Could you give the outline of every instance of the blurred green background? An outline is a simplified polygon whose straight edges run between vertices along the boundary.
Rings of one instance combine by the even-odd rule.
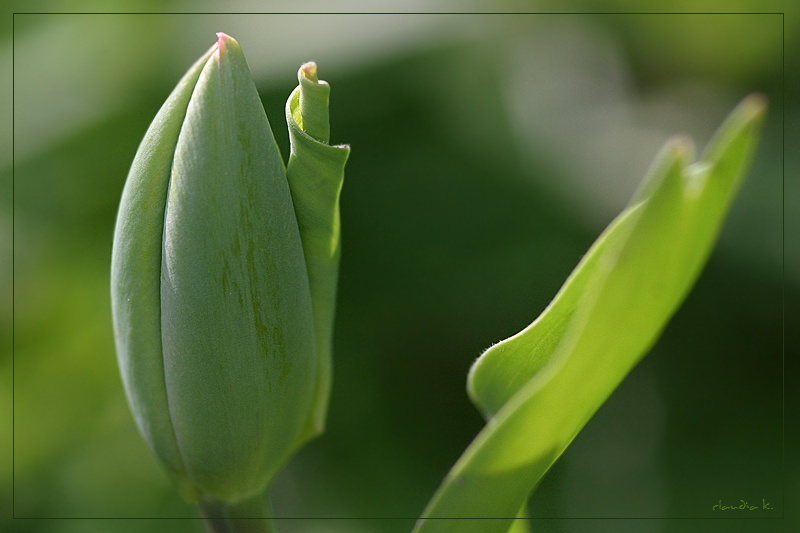
[[[0,485],[6,530],[15,532],[204,531],[195,509],[180,500],[134,427],[117,371],[110,316],[109,265],[115,215],[127,171],[145,129],[182,74],[225,31],[241,42],[283,154],[289,153],[283,108],[301,62],[314,59],[331,87],[332,142],[352,144],[342,199],[343,254],[334,351],[335,377],[328,432],[298,454],[272,487],[273,504],[281,532],[407,532],[448,470],[484,423],[465,395],[466,372],[483,349],[525,327],[544,308],[593,240],[626,203],[660,146],[674,133],[688,133],[701,149],[735,103],[754,90],[769,96],[770,112],[756,159],[703,276],[650,355],[635,369],[560,459],[530,501],[536,532],[789,531],[800,525],[791,502],[800,472],[791,461],[784,485],[782,305],[800,294],[800,256],[796,247],[783,249],[782,212],[797,213],[800,199],[797,170],[797,145],[784,153],[784,135],[797,135],[799,63],[786,61],[786,100],[783,108],[783,60],[798,57],[798,18],[787,15],[421,15],[138,15],[16,14],[2,29],[0,58],[13,61],[13,175],[11,151],[0,153],[2,254],[0,265],[5,282],[13,269],[13,316],[10,284],[2,285],[2,422],[11,429],[12,356],[9,347],[13,322],[13,467],[10,459],[12,432],[3,432]],[[774,509],[751,516],[711,511],[718,501],[768,501]],[[563,11],[561,2],[494,2],[494,10]],[[190,10],[194,3],[176,2],[119,2],[114,9]],[[258,2],[229,2],[225,11],[262,11]],[[449,2],[411,3],[405,9],[447,9]],[[635,2],[616,1],[603,6],[620,12],[638,8]],[[727,9],[764,11],[762,4],[740,1]],[[572,2],[570,10],[594,11],[592,2]],[[798,372],[792,358],[787,361],[787,385]],[[788,306],[786,324],[797,324],[797,307]],[[61,2],[49,2],[40,9],[62,10]],[[31,8],[23,2],[10,2],[16,12]],[[10,143],[11,127],[5,127],[2,142]]]

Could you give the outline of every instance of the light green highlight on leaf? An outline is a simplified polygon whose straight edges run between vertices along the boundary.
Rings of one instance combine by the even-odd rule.
[[[565,283],[552,302],[532,324],[519,333],[489,348],[474,364],[468,377],[468,392],[473,401],[487,417],[494,415],[513,394],[547,364],[565,333],[588,281],[593,273],[602,254],[617,245],[628,233],[636,220],[637,209],[628,209],[619,216],[595,242]]]
[[[532,533],[529,513],[526,504],[523,504],[516,517],[512,522],[510,528],[508,529],[508,533]]]
[[[629,206],[598,239],[541,316],[527,329],[487,350],[471,369],[468,387],[472,399],[489,418],[488,423],[451,470],[426,509],[415,530],[420,533],[445,532],[505,532],[537,484],[586,423],[653,344],[694,283],[710,253],[725,216],[753,154],[766,105],[762,97],[755,95],[746,98],[722,125],[699,162],[690,165],[691,149],[686,139],[677,138],[666,145]],[[494,518],[498,520],[452,520],[456,517]]]

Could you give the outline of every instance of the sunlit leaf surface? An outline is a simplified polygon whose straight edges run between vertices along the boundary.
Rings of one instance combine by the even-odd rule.
[[[690,164],[692,152],[688,139],[675,138],[665,146],[631,203],[597,240],[548,308],[534,323],[518,334],[488,349],[475,364],[469,376],[469,392],[475,403],[490,418],[486,426],[454,466],[428,506],[415,532],[504,532],[548,469],[641,358],[646,354],[689,291],[705,263],[753,153],[766,106],[763,98],[752,94],[733,111],[698,162]]]

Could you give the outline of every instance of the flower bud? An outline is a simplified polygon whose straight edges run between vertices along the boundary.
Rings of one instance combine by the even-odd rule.
[[[158,113],[140,145],[124,189],[115,232],[112,259],[112,301],[118,358],[128,400],[140,432],[187,499],[206,497],[234,503],[264,490],[273,476],[297,446],[317,403],[319,366],[310,287],[302,241],[284,166],[262,105],[238,42],[223,33],[215,45],[189,70]]]

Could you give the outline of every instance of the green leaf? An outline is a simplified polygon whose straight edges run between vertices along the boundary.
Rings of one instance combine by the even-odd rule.
[[[330,87],[326,82],[317,79],[317,64],[305,63],[298,72],[299,85],[291,94],[286,103],[286,118],[289,130],[291,150],[286,172],[302,242],[312,301],[317,357],[317,375],[314,401],[310,415],[298,440],[298,445],[323,432],[331,388],[333,326],[341,249],[339,200],[344,177],[344,168],[350,152],[349,145],[329,146],[329,114],[328,110]]]
[[[474,365],[469,378],[469,393],[481,410],[491,418],[446,477],[415,528],[415,532],[505,532],[537,484],[586,423],[653,344],[694,283],[710,253],[725,216],[751,158],[767,104],[762,97],[753,94],[744,100],[722,125],[699,162],[689,165],[690,144],[680,137],[668,143],[629,206],[600,236],[544,313],[527,329],[487,350]],[[470,517],[496,520],[462,520]]]

